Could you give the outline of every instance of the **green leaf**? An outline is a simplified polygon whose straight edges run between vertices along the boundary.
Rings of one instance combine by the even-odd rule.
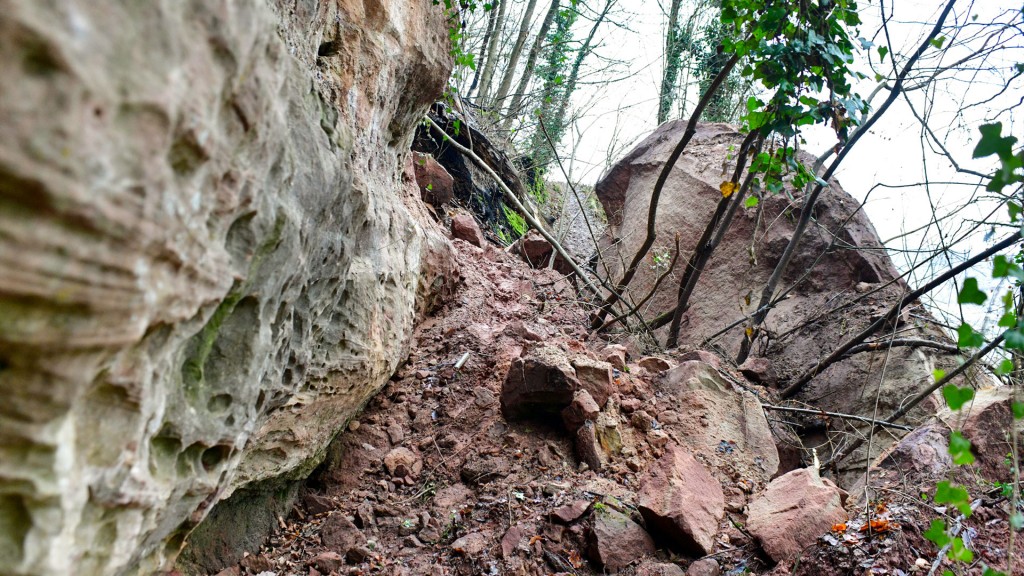
[[[1012,360],[1008,359],[1004,359],[997,367],[996,372],[999,375],[1006,375],[1012,373],[1014,369],[1014,364]]]
[[[1001,158],[1008,157],[1013,155],[1013,146],[1017,139],[1011,136],[1001,137],[1002,122],[996,122],[982,125],[978,128],[982,135],[981,139],[976,146],[973,152],[973,158],[980,158],[995,154]]]
[[[937,547],[941,548],[950,542],[950,538],[946,531],[946,525],[944,521],[937,519],[933,519],[929,528],[922,535],[928,540],[934,543]]]
[[[942,387],[942,394],[950,408],[955,411],[959,410],[968,402],[974,398],[974,389],[967,387],[961,388],[952,384]]]
[[[1011,408],[1014,419],[1021,420],[1019,419],[1024,419],[1024,402],[1019,402],[1015,401],[1011,403]]]
[[[748,208],[756,207],[759,203],[759,199],[755,196],[751,196],[746,199],[743,205]]]
[[[974,557],[973,552],[964,545],[962,539],[958,537],[953,539],[951,548],[947,554],[951,560],[966,563],[971,563]]]
[[[1016,222],[1024,209],[1021,205],[1013,201],[1009,201],[1007,205],[1008,209],[1009,215],[1011,222]]]
[[[1024,334],[1018,329],[1012,329],[1006,331],[1004,334],[1005,347],[1009,349],[1024,350]]]
[[[978,281],[974,278],[966,278],[958,296],[958,303],[963,304],[975,304],[980,305],[984,303],[988,296],[978,288]]]
[[[945,377],[946,373],[944,370],[940,369],[935,369],[932,374],[935,381],[937,382],[943,378]]]
[[[1012,328],[1017,325],[1017,320],[1015,312],[1008,312],[1003,314],[998,322],[998,326],[1006,328]]]
[[[983,572],[982,576],[1008,576],[1008,575],[1000,571],[991,568],[986,566]]]
[[[947,37],[941,36],[930,40],[929,43],[933,46],[938,49],[942,49]]]
[[[957,330],[958,336],[958,347],[963,348],[978,348],[984,345],[984,338],[967,323],[963,323]]]
[[[880,62],[884,62],[886,56],[888,52],[888,47],[886,46],[879,46],[877,49],[879,56],[879,58]]]
[[[950,435],[949,448],[949,452],[955,464],[960,465],[969,465],[975,463],[975,458],[971,450],[971,444],[959,431],[955,431]],[[966,499],[966,491],[964,491],[964,496]],[[938,493],[936,497],[938,500]]]
[[[1024,527],[1024,513],[1016,512],[1010,516],[1009,522],[1012,528],[1016,530],[1019,530]]]

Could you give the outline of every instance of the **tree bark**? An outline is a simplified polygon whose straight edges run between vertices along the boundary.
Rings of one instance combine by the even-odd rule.
[[[500,110],[504,101],[507,97],[513,80],[518,62],[530,31],[530,24],[537,0],[529,0],[522,19],[517,38],[512,48],[508,63],[494,98],[494,109]]]
[[[490,40],[495,28],[495,21],[498,13],[492,9],[490,13],[485,31],[484,37],[481,43],[480,52],[476,60],[476,64],[472,81],[469,88],[466,93],[466,96],[469,97],[478,85],[480,77],[481,69],[488,55],[488,49],[490,45]]]
[[[512,101],[506,109],[506,116],[502,126],[502,130],[508,130],[514,117],[518,114],[527,88],[532,77],[544,40],[548,33],[560,6],[560,0],[552,0],[552,3],[542,23],[541,27],[528,55],[524,69],[515,91],[512,95]]]
[[[665,66],[659,94],[659,102],[657,116],[657,124],[664,123],[668,118],[674,98],[675,85],[677,80],[681,62],[682,42],[679,25],[679,16],[681,0],[672,0],[670,7],[669,21],[666,33],[665,56]]]
[[[493,75],[497,65],[497,61],[499,57],[499,41],[501,37],[508,6],[509,0],[497,0],[498,4],[498,13],[496,18],[494,30],[490,38],[487,60],[482,73],[476,99],[477,103],[482,106],[486,106],[488,101]]]

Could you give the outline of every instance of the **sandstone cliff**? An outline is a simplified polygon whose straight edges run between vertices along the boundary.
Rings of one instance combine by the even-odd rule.
[[[167,568],[189,533],[218,502],[243,487],[304,476],[317,464],[331,438],[392,372],[406,353],[413,320],[457,279],[447,243],[422,215],[415,187],[402,177],[415,123],[442,89],[451,66],[445,17],[429,0],[138,2],[134,0],[0,1],[0,387],[0,572],[7,574],[137,574]]]

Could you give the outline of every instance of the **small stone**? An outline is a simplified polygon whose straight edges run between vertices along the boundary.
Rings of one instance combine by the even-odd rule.
[[[340,554],[345,554],[353,547],[365,545],[366,539],[362,532],[346,517],[338,512],[328,517],[320,527],[321,541],[324,547]]]
[[[454,552],[462,554],[469,557],[473,557],[479,555],[487,547],[487,539],[485,535],[481,533],[472,533],[458,539],[452,543],[451,548]]]
[[[516,242],[516,252],[520,254],[524,260],[534,268],[541,268],[547,265],[549,259],[554,251],[550,243],[540,234],[536,231],[531,229],[530,231]]]
[[[617,370],[621,371],[625,370],[627,355],[627,349],[621,345],[613,344],[607,346],[599,352],[599,356]]]
[[[311,560],[310,564],[322,573],[326,573],[339,572],[344,565],[344,560],[342,556],[336,552],[328,551],[319,554]]]
[[[596,402],[599,407],[603,408],[614,391],[614,386],[612,372],[612,365],[606,362],[594,360],[588,357],[582,356],[573,360],[572,364],[580,387],[587,391]]]
[[[561,412],[563,422],[567,430],[574,431],[586,421],[596,419],[600,410],[599,406],[587,390],[579,390],[574,393],[572,403]]]
[[[652,373],[659,373],[670,369],[672,366],[669,362],[661,358],[653,356],[648,356],[640,359],[637,363],[639,366]]]
[[[652,554],[655,550],[654,542],[644,529],[624,514],[605,506],[595,510],[593,527],[591,532],[588,552],[591,559],[601,569],[612,572],[617,571],[648,554]]]
[[[606,463],[606,456],[601,447],[597,437],[594,422],[587,420],[583,425],[578,428],[576,436],[576,446],[577,454],[581,462],[587,464],[589,468],[595,471],[601,471]]]
[[[720,566],[716,560],[712,558],[705,558],[696,561],[689,566],[686,572],[686,576],[720,576],[721,572]]]
[[[650,561],[646,561],[637,567],[636,576],[685,576],[685,572],[678,565],[669,563],[662,563]]]
[[[352,548],[347,552],[346,557],[347,561],[354,564],[362,563],[372,556],[373,553],[368,546],[357,546]]]
[[[353,432],[357,431],[360,427],[360,421],[354,419],[348,423],[348,431]]]
[[[452,217],[452,234],[454,238],[463,240],[479,247],[483,247],[485,242],[484,236],[474,218],[468,214],[460,214]]]
[[[570,524],[576,521],[586,513],[590,506],[590,502],[586,500],[578,500],[570,504],[558,508],[551,512],[550,517],[554,520],[563,524]]]
[[[399,447],[391,450],[384,458],[384,465],[389,474],[395,478],[416,478],[422,470],[422,460],[413,452],[409,449],[404,447]]]

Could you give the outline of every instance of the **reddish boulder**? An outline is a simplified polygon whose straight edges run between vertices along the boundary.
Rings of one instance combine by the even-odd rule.
[[[366,543],[366,539],[362,532],[344,515],[336,513],[328,517],[320,527],[321,541],[324,547],[343,556],[350,550]]]
[[[575,370],[562,350],[553,346],[543,346],[532,351],[526,356],[515,359],[512,363],[503,385],[500,398],[503,413],[507,419],[518,419],[558,414],[571,403],[575,392],[580,386]]]
[[[422,470],[422,462],[421,458],[408,448],[403,447],[399,447],[392,450],[384,457],[383,462],[388,473],[394,478],[408,478],[415,479]]]
[[[534,268],[540,268],[546,266],[554,251],[551,245],[541,234],[534,230],[530,230],[521,238],[516,242],[516,252],[520,254],[523,259]]]
[[[1013,390],[1009,387],[976,389],[974,399],[961,410],[954,412],[945,407],[937,416],[954,429],[959,426],[964,436],[970,440],[976,459],[978,469],[985,478],[991,481],[1007,482],[1012,481],[1010,467],[1004,462],[1012,449],[1008,434],[1012,426],[1017,425],[1019,431],[1024,432],[1024,424],[1013,419],[1011,409],[1013,399]]]
[[[721,486],[689,452],[677,446],[670,446],[656,464],[652,465],[641,485],[641,490],[638,496],[638,507],[653,535],[672,549],[688,554],[702,556],[711,552],[719,522],[725,514],[725,501]]]
[[[761,385],[770,387],[775,385],[778,381],[778,377],[773,368],[770,361],[766,358],[760,357],[750,357],[739,368],[740,372],[750,381]]]
[[[821,478],[815,469],[805,468],[792,471],[772,481],[763,493],[752,501],[748,508],[747,529],[761,544],[766,553],[777,562],[796,558],[805,547],[830,530],[831,526],[845,522],[847,515],[842,504],[843,496],[839,488],[829,480]]]
[[[614,368],[621,371],[625,369],[627,354],[627,350],[625,346],[615,344],[607,346],[600,351],[599,356],[609,363]]]
[[[637,567],[636,576],[686,576],[682,568],[675,564],[650,561],[646,561]]]
[[[562,418],[567,430],[572,431],[577,430],[586,420],[595,420],[600,410],[596,402],[586,390],[579,390],[574,393],[572,403],[562,411]]]
[[[712,558],[705,558],[693,562],[688,568],[686,572],[686,576],[719,576],[721,573],[721,569],[717,561]]]
[[[583,389],[587,391],[600,407],[604,407],[608,399],[614,391],[614,383],[612,373],[612,365],[608,363],[581,356],[572,361],[576,377]]]
[[[415,152],[413,159],[415,177],[423,200],[428,203],[437,206],[450,201],[453,197],[454,180],[444,167],[435,160],[431,155]]]
[[[592,561],[600,568],[609,573],[613,573],[655,551],[654,542],[642,527],[625,515],[615,510],[603,506],[595,510],[593,527],[590,534],[589,555]]]
[[[454,238],[461,239],[479,247],[483,247],[485,240],[483,235],[475,219],[470,214],[458,214],[452,218],[452,234]]]
[[[672,368],[672,365],[664,359],[653,356],[647,356],[640,359],[637,363],[639,366],[652,373],[658,373],[666,371]]]

